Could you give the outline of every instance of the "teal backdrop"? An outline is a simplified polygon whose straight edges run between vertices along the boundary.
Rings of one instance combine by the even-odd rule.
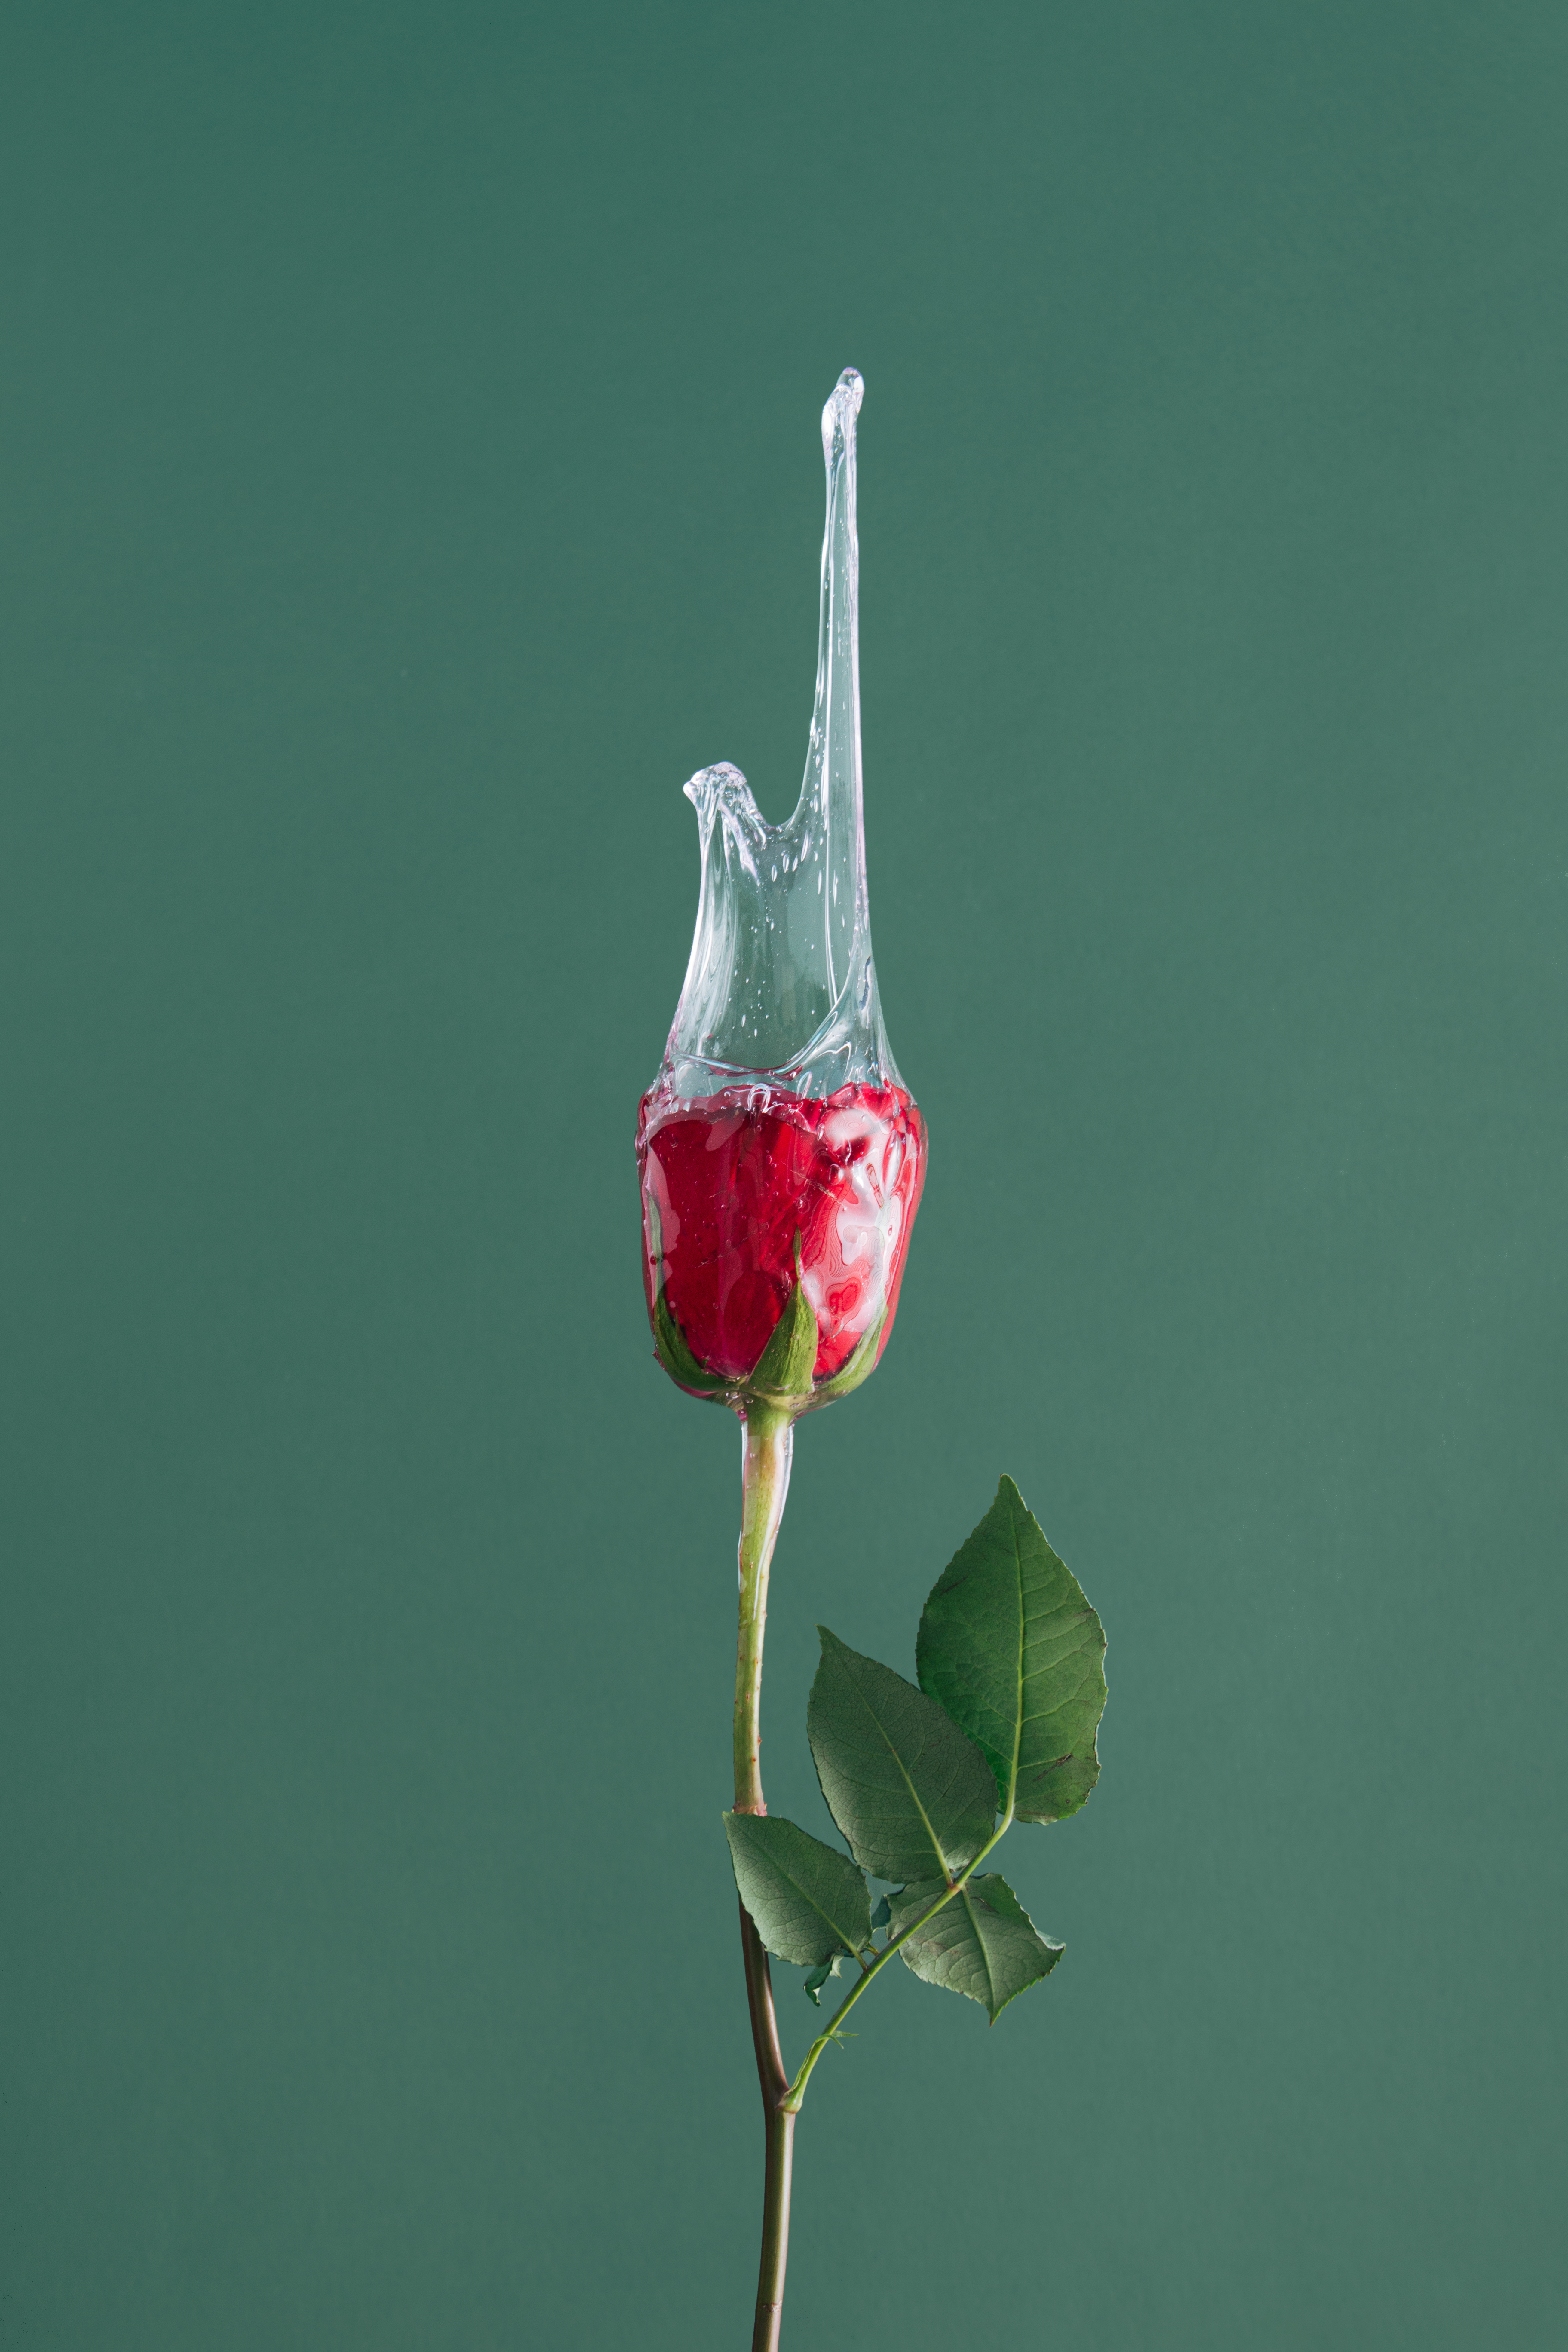
[[[933,1138],[898,1333],[874,1382],[804,1429],[775,1573],[763,1753],[773,1806],[825,1831],[803,1730],[816,1621],[909,1673],[920,1601],[1007,1469],[1102,1612],[1110,1638],[1101,1786],[1074,1822],[1014,1834],[1005,1867],[1065,1961],[999,2021],[894,1969],[818,2071],[800,2130],[789,2344],[1042,2343],[1088,2352],[1542,2351],[1562,2342],[1565,1117],[1568,17],[1543,0],[795,5],[20,5],[4,33],[4,2333],[20,2352],[688,2352],[746,2340],[762,2137],[724,1840],[738,1491],[735,1428],[664,1381],[644,1327],[631,1136],[685,968],[698,874],[687,774],[727,756],[779,818],[799,787],[813,681],[824,397],[846,363],[861,368],[862,652],[871,905],[889,1026]],[[814,2015],[779,1971],[790,2048]]]

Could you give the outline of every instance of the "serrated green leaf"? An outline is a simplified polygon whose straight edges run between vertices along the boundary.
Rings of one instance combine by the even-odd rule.
[[[901,1956],[916,1976],[931,1984],[959,1992],[986,2007],[993,2024],[1007,2002],[1053,1969],[1065,1947],[1040,1937],[1015,1895],[999,1874],[984,1874],[976,1876],[900,1948]],[[926,1911],[942,1892],[942,1882],[910,1885],[891,1902],[894,1935]]]
[[[817,1965],[847,1954],[854,1957],[870,1940],[869,1899],[864,1877],[847,1855],[815,1838],[784,1817],[730,1812],[723,1815],[739,1893],[768,1951],[796,1965]]]
[[[953,1876],[973,1859],[993,1831],[995,1787],[985,1758],[938,1704],[885,1665],[853,1651],[819,1625],[823,1654],[808,1701],[808,1735],[825,1798],[857,1861],[884,1880],[904,1880]]]
[[[1070,1571],[1054,1552],[1010,1477],[1003,1476],[994,1504],[939,1579],[924,1606],[917,1644],[919,1683],[984,1749],[993,1768],[1004,1811],[1012,1799],[1017,1819],[1045,1822],[1065,1818],[1080,1808],[1099,1776],[1095,1738],[1106,1697],[1103,1627]]]
[[[797,1398],[810,1392],[818,1341],[817,1320],[801,1278],[799,1234],[795,1234],[796,1279],[790,1297],[746,1384],[749,1389],[784,1397]]]
[[[889,1898],[885,1894],[873,1909],[871,1915],[871,1925],[874,1931],[888,1927],[890,1919],[890,1907]]]

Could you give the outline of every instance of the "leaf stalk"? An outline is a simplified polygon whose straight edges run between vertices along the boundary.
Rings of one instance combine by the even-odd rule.
[[[968,1865],[922,1913],[880,1948],[868,1969],[862,1960],[863,1975],[853,1984],[823,2032],[813,2042],[783,2102],[786,2112],[799,2113],[810,2076],[820,2055],[829,2043],[838,2039],[844,2019],[890,1958],[915,1934],[959,1895],[1012,1824],[1014,1814],[1011,1806],[988,1840]]]

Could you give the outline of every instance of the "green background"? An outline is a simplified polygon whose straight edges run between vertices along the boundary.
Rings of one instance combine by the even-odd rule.
[[[934,1140],[897,1337],[875,1381],[804,1429],[775,1576],[763,1755],[773,1807],[823,1831],[802,1725],[817,1620],[907,1672],[926,1589],[1009,1469],[1108,1623],[1101,1788],[1077,1821],[1010,1840],[1007,1873],[1067,1959],[997,2025],[895,1969],[819,2071],[801,2127],[788,2339],[794,2346],[1045,2342],[1098,2352],[1550,2346],[1560,2341],[1563,1409],[1568,17],[1551,5],[23,5],[4,35],[3,1192],[5,2326],[18,2352],[568,2352],[741,2345],[752,2283],[761,2140],[724,1841],[738,1461],[733,1427],[662,1380],[642,1319],[631,1130],[679,988],[697,892],[689,772],[733,758],[775,818],[794,803],[809,720],[821,509],[818,409],[843,365],[860,367],[864,705],[872,915],[889,1029]],[[790,2048],[813,2014],[780,1971]]]

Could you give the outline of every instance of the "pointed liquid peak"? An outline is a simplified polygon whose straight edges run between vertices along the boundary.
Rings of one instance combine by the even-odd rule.
[[[821,419],[826,484],[816,697],[800,801],[786,824],[766,823],[740,769],[721,762],[696,774],[684,788],[697,810],[701,862],[700,905],[686,978],[659,1076],[640,1106],[637,1152],[644,1202],[644,1274],[658,1355],[679,1385],[742,1411],[806,1412],[848,1392],[873,1367],[889,1333],[925,1165],[925,1126],[894,1065],[880,1012],[867,908],[859,729],[855,436],[864,384],[850,368],[831,392]]]
[[[851,367],[841,374],[822,412],[826,509],[821,570],[816,688],[805,774],[797,807],[784,825],[766,824],[742,772],[726,761],[700,772],[684,788],[698,811],[702,870],[697,924],[685,982],[667,1049],[663,1083],[682,1099],[712,1094],[749,1078],[765,1078],[802,1097],[825,1097],[845,1084],[900,1085],[882,1020],[873,962],[866,886],[859,709],[855,441],[864,381]]]
[[[857,370],[850,366],[844,371],[824,407],[822,424],[825,449],[830,449],[833,436],[840,433],[847,438],[853,438],[855,424],[864,397],[864,380]]]

